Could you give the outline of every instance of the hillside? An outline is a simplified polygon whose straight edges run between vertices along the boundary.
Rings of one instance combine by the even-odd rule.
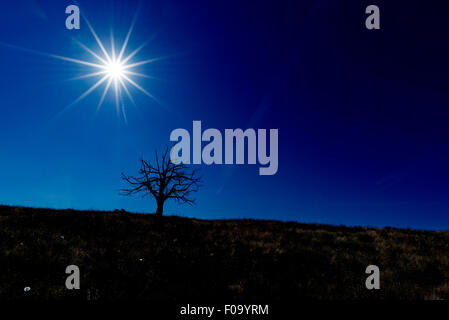
[[[449,299],[449,232],[441,232],[334,226],[250,220],[224,220],[210,221],[167,216],[160,220],[151,215],[120,212],[102,212],[40,209],[0,206],[0,299],[142,299],[186,301],[236,299],[274,301],[282,299],[383,299],[387,298],[410,299]],[[368,291],[365,287],[365,267],[370,264],[377,264],[381,270],[381,290]],[[81,290],[67,290],[65,286],[65,267],[71,264],[79,266],[81,273]],[[31,287],[30,291],[24,293],[24,287]]]

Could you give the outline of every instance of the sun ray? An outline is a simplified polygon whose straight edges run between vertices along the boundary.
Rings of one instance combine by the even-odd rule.
[[[103,52],[108,61],[111,62],[111,59],[108,54],[101,41],[97,35],[93,28],[85,16],[83,14],[83,17],[85,21],[88,26],[89,29],[97,42],[97,43]]]
[[[84,79],[92,77],[99,75],[106,74],[107,72],[106,70],[102,70],[102,71],[95,72],[83,75],[68,79],[67,81],[70,81]]]
[[[158,79],[158,78],[148,75],[144,74],[131,71],[127,70],[123,70],[123,73],[128,75],[132,75],[146,78],[151,79]]]
[[[149,40],[145,42],[137,48],[132,52],[124,59],[121,61],[125,64],[126,63],[133,57],[142,49],[149,43]]]
[[[96,113],[99,111],[104,100],[106,95],[113,80],[111,79],[113,78],[109,78],[99,102],[97,106]]]
[[[69,109],[86,97],[88,95],[100,85],[109,77],[107,75],[105,76],[99,80],[86,91],[80,96],[78,98],[68,105],[63,109],[56,115],[56,118],[60,116],[64,113]]]
[[[118,83],[117,79],[114,79],[115,92],[115,96],[116,108],[117,116],[119,116],[119,90]]]
[[[115,63],[117,61],[115,57],[115,44],[113,32],[112,28],[110,32],[111,48],[112,62]]]
[[[154,58],[138,62],[131,64],[125,65],[124,68],[125,69],[133,68],[134,67],[147,64],[152,63],[159,60],[164,59],[161,57],[157,58]]]
[[[82,60],[76,59],[71,58],[57,55],[51,54],[49,54],[49,56],[54,58],[71,62],[83,65],[99,68],[103,68],[104,69],[105,67],[106,66],[97,64]]]
[[[131,102],[135,105],[134,99],[132,97],[132,95],[131,95],[122,78],[119,78],[120,83],[122,86],[122,87],[127,95]]]
[[[125,109],[123,100],[123,96],[121,95],[120,94],[121,109],[124,119],[126,125],[127,123],[127,118]]]
[[[42,56],[49,57],[76,63],[83,65],[85,65],[98,68],[104,68],[105,66],[86,61],[62,56],[48,53],[30,49],[14,45],[0,41],[0,45],[18,50]]]
[[[73,102],[67,107],[69,107],[74,105],[83,99],[88,95],[100,85],[107,79],[108,79],[108,76],[106,74],[104,77],[99,80],[87,90]]]
[[[137,11],[135,15],[128,31],[125,39],[121,49],[119,53],[118,60],[120,61],[128,44],[128,42],[132,32],[133,31],[137,16]]]
[[[155,33],[148,39],[137,48],[133,51],[121,61],[124,63],[128,62],[132,57],[133,57],[141,50],[146,46],[156,37],[157,33]]]
[[[104,64],[107,64],[108,62],[102,58],[93,51],[86,46],[78,40],[74,38],[72,39],[81,47],[92,55],[96,58],[101,62]]]
[[[157,101],[153,95],[152,95],[147,91],[131,79],[128,76],[124,75],[123,74],[123,78],[126,80],[138,89],[149,97],[156,101]]]

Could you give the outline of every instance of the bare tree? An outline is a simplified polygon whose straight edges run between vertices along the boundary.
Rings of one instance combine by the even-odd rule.
[[[121,194],[128,196],[135,194],[141,193],[143,197],[150,195],[155,198],[157,205],[156,216],[163,216],[163,207],[166,200],[172,199],[180,203],[194,204],[195,200],[191,198],[192,193],[197,192],[200,185],[201,177],[198,176],[198,171],[190,168],[184,164],[180,163],[173,163],[170,158],[168,146],[160,159],[156,150],[155,154],[155,166],[140,158],[141,166],[138,177],[128,176],[122,173],[122,178],[131,187],[121,190]]]

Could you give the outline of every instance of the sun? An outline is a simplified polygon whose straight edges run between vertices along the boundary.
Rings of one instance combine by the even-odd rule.
[[[130,37],[133,30],[136,18],[134,18],[121,47],[120,51],[116,51],[115,45],[116,41],[111,30],[110,41],[110,47],[108,51],[105,46],[98,36],[85,16],[84,18],[101,52],[95,52],[95,49],[86,46],[78,40],[74,39],[79,46],[92,55],[94,59],[90,61],[50,54],[49,56],[90,68],[90,72],[69,80],[76,80],[94,77],[99,77],[98,81],[89,88],[62,111],[63,112],[82,100],[100,86],[104,86],[103,92],[98,103],[96,111],[98,112],[102,105],[108,92],[112,91],[114,95],[117,114],[122,114],[126,123],[126,115],[123,95],[125,95],[134,104],[134,100],[127,86],[132,86],[149,97],[156,101],[156,99],[148,91],[138,84],[136,78],[154,78],[146,74],[138,72],[134,68],[155,62],[161,58],[155,58],[134,62],[132,60],[141,49],[146,46],[147,42],[141,45],[125,56]]]
[[[123,66],[120,62],[114,61],[112,62],[107,64],[106,67],[106,74],[111,78],[115,80],[119,80],[123,79],[124,73],[125,75]]]

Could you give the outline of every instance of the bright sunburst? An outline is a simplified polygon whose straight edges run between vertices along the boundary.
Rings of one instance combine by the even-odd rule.
[[[121,78],[122,78],[124,74],[123,70],[124,71],[123,67],[121,63],[116,61],[114,61],[106,65],[106,72],[110,78],[116,79]]]
[[[133,98],[127,86],[131,85],[154,100],[154,97],[134,80],[133,77],[138,77],[153,78],[145,74],[133,71],[133,68],[154,62],[159,58],[150,59],[131,63],[130,61],[147,43],[143,44],[126,56],[124,56],[135,22],[134,18],[119,52],[116,52],[114,36],[111,31],[111,42],[109,53],[86,18],[85,20],[101,52],[100,55],[77,40],[75,40],[81,47],[92,55],[94,61],[88,61],[55,55],[50,55],[56,58],[92,68],[93,71],[72,79],[71,80],[83,79],[93,77],[99,77],[98,81],[95,83],[69,105],[63,111],[79,102],[101,85],[104,84],[103,92],[97,106],[97,112],[101,107],[108,92],[112,91],[114,94],[117,114],[122,113],[126,122],[126,115],[123,98],[123,91],[132,103],[134,103]]]

